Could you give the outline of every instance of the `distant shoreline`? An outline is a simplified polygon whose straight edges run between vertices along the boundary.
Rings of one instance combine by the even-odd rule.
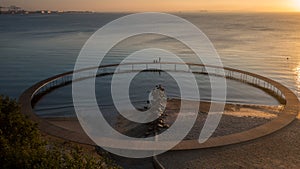
[[[96,13],[92,11],[55,11],[45,10],[29,11],[22,10],[20,11],[0,11],[0,15],[22,15],[39,14],[43,15],[52,14],[87,14]]]
[[[56,14],[99,14],[103,13],[110,14],[108,13],[122,14],[126,14],[139,13],[143,11],[69,11],[49,10],[39,10],[29,11],[25,10],[21,9],[23,10],[17,10],[1,11],[0,9],[0,15],[26,15],[39,14],[43,15]],[[212,14],[216,13],[217,14],[265,14],[300,14],[300,12],[296,11],[281,12],[261,11],[213,11],[204,10],[200,10],[198,11],[156,11],[158,12],[174,14],[203,14],[207,13]]]

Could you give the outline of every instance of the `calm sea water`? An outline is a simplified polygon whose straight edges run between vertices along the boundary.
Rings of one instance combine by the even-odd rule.
[[[59,15],[53,14],[51,15],[0,15],[0,93],[16,98],[27,88],[37,82],[53,75],[72,70],[79,52],[86,40],[99,28],[109,22],[125,14],[65,14]],[[287,86],[299,96],[300,78],[300,14],[290,13],[279,14],[273,13],[206,13],[182,14],[177,15],[188,20],[197,26],[210,38],[217,50],[225,66],[253,72],[273,79]],[[65,86],[49,94],[40,101],[36,108],[38,113],[45,116],[60,115],[72,115],[71,86]],[[233,81],[228,81],[228,101],[232,102],[270,105],[277,104],[275,100],[258,89]],[[172,80],[166,81],[168,74],[144,73],[136,78],[136,84],[141,84],[146,87],[136,90],[132,89],[132,99],[136,101],[138,107],[142,105],[147,92],[157,83],[162,83],[169,87],[168,96],[175,97],[179,94]],[[105,98],[110,77],[97,78],[97,100],[102,102],[104,108],[111,103]],[[114,52],[107,62],[112,63],[120,61],[123,55],[127,53],[130,46],[122,47]],[[151,43],[159,44],[163,41],[162,38],[136,38],[136,43],[142,46]],[[200,88],[204,93],[202,99],[209,100],[209,92],[205,92],[205,76],[198,76]],[[178,52],[185,51],[181,48],[173,48]],[[173,45],[171,41],[164,41],[164,44]],[[153,79],[157,79],[149,83]]]

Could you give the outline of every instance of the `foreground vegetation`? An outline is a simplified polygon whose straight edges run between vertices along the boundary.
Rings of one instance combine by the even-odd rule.
[[[0,169],[13,168],[22,168],[27,169],[36,168],[40,169],[41,168],[45,169],[50,168],[62,168],[73,169],[77,168],[84,169],[84,168],[88,169],[119,168],[111,162],[108,158],[102,157],[97,158],[86,153],[76,146],[66,146],[53,143],[45,140],[41,135],[36,125],[21,113],[19,106],[15,100],[12,100],[7,97],[0,96]]]

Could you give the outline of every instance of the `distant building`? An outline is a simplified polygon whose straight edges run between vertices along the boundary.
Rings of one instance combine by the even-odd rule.
[[[0,13],[5,14],[13,14],[24,13],[24,10],[20,7],[18,7],[13,5],[8,7],[0,6]]]

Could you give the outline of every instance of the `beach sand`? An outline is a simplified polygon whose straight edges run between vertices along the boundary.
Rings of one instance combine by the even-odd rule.
[[[197,150],[181,151],[170,151],[158,156],[158,159],[165,168],[176,169],[180,169],[184,168],[188,169],[207,168],[299,168],[300,164],[300,120],[297,120],[285,128],[278,131],[272,134],[258,139],[243,143],[215,148]],[[213,135],[213,137],[244,131],[263,124],[275,118],[282,108],[281,106],[266,106],[244,105],[237,105],[227,104],[225,107],[225,112],[217,129]],[[47,118],[50,122],[63,128],[82,133],[83,137],[88,137],[84,133],[76,118]],[[209,107],[209,103],[201,103],[199,115],[193,128],[185,139],[197,139],[207,115],[207,111]],[[125,168],[152,168],[151,159],[141,159],[137,160],[118,157],[113,157]],[[178,113],[178,100],[168,101],[167,110],[169,112],[165,123],[171,123],[177,117],[176,112]],[[139,135],[147,129],[147,126],[132,125],[126,121],[120,121],[116,127],[121,128],[125,126],[132,128],[131,134],[135,135]]]
[[[300,120],[296,120],[288,126],[270,135],[254,140],[244,143],[216,148],[187,151],[171,151],[158,156],[158,159],[165,168],[180,169],[188,169],[211,168],[263,168],[267,169],[274,168],[280,168],[285,169],[289,168],[296,169],[300,168]]]
[[[229,134],[245,131],[252,128],[259,126],[268,122],[274,118],[276,118],[279,112],[283,108],[280,106],[268,106],[246,105],[242,105],[226,104],[224,112],[220,122],[216,130],[212,136],[214,137],[219,136],[223,136]],[[114,127],[118,131],[129,136],[136,137],[143,137],[145,133],[150,126],[146,124],[134,123],[126,119],[120,115]],[[208,102],[201,102],[199,106],[199,112],[197,118],[193,127],[185,139],[188,140],[194,139],[198,139],[200,133],[202,129],[208,114],[206,113],[209,111],[210,103]],[[47,118],[51,123],[57,126],[86,135],[82,129],[76,117],[56,117],[54,118]],[[172,99],[168,101],[167,107],[165,111],[167,115],[164,119],[165,123],[171,126],[176,119],[179,112],[180,100]],[[189,110],[183,110],[183,113],[189,114]],[[194,101],[189,101],[189,104],[194,104]],[[161,130],[162,133],[165,130]]]

